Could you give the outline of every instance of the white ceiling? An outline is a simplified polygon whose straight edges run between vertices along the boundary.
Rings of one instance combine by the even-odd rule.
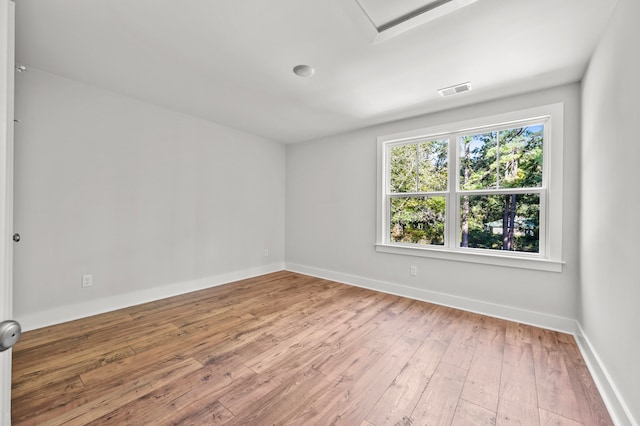
[[[376,44],[372,43],[373,26],[354,0],[16,0],[16,63],[37,68],[285,143],[305,141],[374,124],[580,80],[595,46],[617,0],[481,0],[420,27]],[[442,99],[435,90],[471,80],[473,91]],[[317,69],[313,77],[304,79],[292,74],[292,66],[305,63]]]

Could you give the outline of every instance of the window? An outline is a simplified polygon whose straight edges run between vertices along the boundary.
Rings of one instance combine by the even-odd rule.
[[[562,103],[549,106],[378,138],[379,172],[378,251],[554,271],[561,271],[562,185],[562,144],[563,128]]]

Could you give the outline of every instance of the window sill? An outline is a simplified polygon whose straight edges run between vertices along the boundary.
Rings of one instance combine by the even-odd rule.
[[[445,260],[474,263],[489,265],[528,269],[552,272],[561,272],[565,262],[531,257],[505,255],[493,253],[486,253],[454,251],[444,248],[420,247],[385,244],[376,244],[376,251],[379,252],[411,256],[425,257]]]

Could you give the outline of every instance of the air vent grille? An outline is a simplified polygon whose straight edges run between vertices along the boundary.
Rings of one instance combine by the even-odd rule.
[[[471,90],[471,86],[470,82],[467,82],[459,84],[456,85],[441,89],[438,90],[439,94],[444,97],[464,92],[469,91]]]

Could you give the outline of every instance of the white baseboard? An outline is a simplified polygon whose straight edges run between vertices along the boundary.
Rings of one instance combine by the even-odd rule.
[[[580,324],[575,320],[533,311],[461,297],[333,271],[291,263],[275,263],[267,265],[139,291],[59,307],[22,316],[16,318],[21,324],[24,331],[35,329],[169,297],[187,293],[282,270],[286,270],[391,294],[429,302],[441,305],[558,331],[574,335],[582,355],[615,424],[622,425],[638,426],[597,353],[584,332]]]
[[[578,321],[552,315],[446,294],[362,277],[298,264],[285,263],[286,270],[382,292],[424,301],[499,318],[571,334],[574,336],[584,359],[612,418],[616,425],[638,426],[631,413],[610,377],[596,352],[586,336]]]
[[[283,270],[283,262],[266,265],[183,282],[116,295],[69,305],[61,306],[46,310],[15,317],[21,324],[23,331],[27,331],[82,318],[119,309],[208,288],[261,275]]]
[[[634,418],[628,407],[611,378],[604,364],[579,323],[578,328],[575,334],[575,338],[583,357],[600,393],[612,419],[615,425],[623,425],[638,426],[638,422]]]
[[[289,263],[285,263],[285,269],[291,271],[378,291],[432,303],[499,318],[575,335],[576,329],[576,320],[547,314],[473,299],[406,286],[318,268]]]

